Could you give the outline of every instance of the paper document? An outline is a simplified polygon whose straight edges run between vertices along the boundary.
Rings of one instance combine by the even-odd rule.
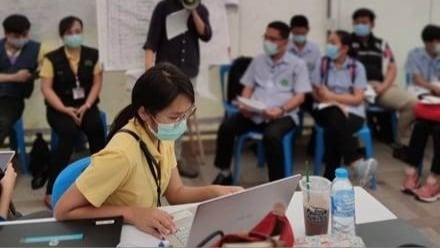
[[[318,103],[317,108],[319,110],[321,110],[325,108],[333,106],[337,106],[336,104],[332,103]]]
[[[260,112],[264,112],[267,108],[267,106],[263,103],[259,101],[247,98],[241,97],[237,97],[238,103],[243,104],[244,106],[252,111],[260,113]]]
[[[179,35],[184,33],[188,30],[187,21],[190,13],[187,9],[182,9],[182,10],[169,14],[166,18],[166,25],[167,39],[170,40]]]
[[[367,85],[367,87],[364,93],[364,97],[365,99],[368,103],[373,104],[375,103],[375,99],[377,95],[372,85]]]
[[[440,97],[434,96],[428,95],[430,96],[424,96],[422,100],[419,101],[423,103],[425,104],[436,105],[440,105]]]

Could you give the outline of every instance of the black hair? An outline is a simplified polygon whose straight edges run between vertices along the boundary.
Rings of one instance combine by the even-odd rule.
[[[357,18],[364,17],[368,17],[372,23],[373,22],[374,22],[376,17],[375,13],[370,9],[366,8],[362,8],[358,9],[353,13],[352,18],[353,21],[357,19]]]
[[[430,24],[425,26],[421,34],[421,37],[424,42],[430,42],[434,40],[440,40],[440,27],[435,25]]]
[[[267,26],[267,28],[272,28],[278,30],[280,34],[283,39],[288,39],[290,32],[289,26],[285,23],[281,21],[272,21],[274,22],[270,22]]]
[[[63,36],[73,25],[76,21],[80,23],[81,29],[83,29],[83,23],[81,19],[75,16],[67,16],[62,19],[59,24],[59,29],[58,29],[60,38],[61,37],[63,37]]]
[[[353,49],[351,45],[352,43],[352,38],[351,34],[344,30],[336,30],[335,33],[339,38],[342,45],[344,45],[348,47],[348,56],[355,58],[357,54],[356,53],[354,49]]]
[[[155,115],[170,105],[174,101],[177,96],[182,94],[188,97],[193,104],[195,100],[195,96],[193,86],[188,76],[187,76],[179,69],[173,65],[168,63],[160,63],[146,71],[136,82],[132,90],[131,100],[131,104],[124,108],[115,118],[110,128],[107,140],[109,141],[121,128],[127,124],[130,119],[137,118],[140,122],[141,120],[137,112],[140,107],[144,107],[150,114]]]
[[[23,15],[18,14],[14,14],[9,16],[3,21],[3,27],[5,32],[8,33],[22,34],[23,33],[30,30],[31,24],[27,17]]]
[[[309,29],[309,25],[307,17],[303,15],[296,15],[292,17],[290,21],[290,27],[291,29],[295,27],[303,27]]]

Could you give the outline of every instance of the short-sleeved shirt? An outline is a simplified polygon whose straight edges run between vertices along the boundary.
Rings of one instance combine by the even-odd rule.
[[[334,93],[339,94],[351,94],[353,91],[353,89],[360,89],[364,90],[367,85],[367,81],[366,74],[364,66],[360,62],[356,60],[353,62],[353,58],[347,58],[344,62],[341,68],[336,68],[336,67],[333,61],[329,61],[328,62],[326,58],[324,63],[329,63],[328,67],[328,71],[323,73],[321,67],[322,62],[323,63],[323,59],[319,60],[315,68],[314,72],[312,76],[312,85],[316,87],[320,86],[325,84],[325,73],[327,73],[327,81],[326,85],[329,90]],[[348,105],[348,112],[361,117],[365,117],[365,107],[363,102],[358,105]],[[355,64],[354,72],[352,68]]]
[[[272,59],[267,54],[262,54],[254,58],[240,81],[243,85],[252,87],[254,91],[251,98],[259,101],[263,103],[268,107],[280,107],[297,94],[311,92],[311,87],[307,69],[305,62],[289,52],[285,52],[282,58],[278,61],[274,63]],[[297,115],[298,109],[294,109],[285,115],[291,116],[294,121],[298,124],[299,120]],[[254,116],[253,121],[260,124],[263,120],[261,116]]]
[[[288,50],[298,57],[304,60],[307,66],[309,74],[309,78],[313,71],[315,66],[317,62],[321,57],[319,46],[315,43],[311,41],[306,41],[304,47],[300,50],[297,45],[293,42],[289,42],[289,48]]]
[[[114,136],[106,147],[91,157],[91,163],[76,181],[76,185],[79,190],[84,196],[93,206],[98,207],[104,205],[133,206],[136,207],[153,207],[157,205],[157,188],[155,180],[148,166],[147,161],[139,146],[139,142],[128,133],[119,132]],[[140,138],[146,143],[147,147],[161,169],[161,195],[165,192],[170,181],[172,169],[176,167],[176,160],[174,150],[174,142],[170,141],[159,141],[159,148],[155,145],[150,137],[142,126],[136,120],[132,119],[123,129],[127,129],[137,133]]]
[[[168,62],[178,67],[189,77],[193,77],[197,76],[199,70],[200,58],[199,39],[203,41],[210,41],[212,34],[209,18],[209,11],[203,4],[199,4],[196,10],[203,21],[205,25],[204,35],[199,35],[191,15],[189,17],[187,21],[188,30],[184,33],[177,36],[169,40],[167,39],[166,28],[166,20],[167,16],[184,8],[180,0],[161,0],[156,6],[154,10],[150,21],[150,25],[146,41],[143,47],[145,50],[150,49],[154,52],[156,52],[156,63],[164,62]]]
[[[53,78],[54,76],[54,68],[51,61],[46,57],[43,60],[42,66],[40,72],[40,77],[45,78]],[[70,54],[68,53],[66,49],[65,48],[65,53],[71,67],[72,71],[76,74],[78,70],[79,65],[80,57],[75,58]],[[94,66],[94,75],[96,75],[100,73],[102,69],[101,70],[101,66],[99,62],[97,62]]]
[[[415,48],[409,52],[405,66],[406,71],[410,76],[410,84],[409,90],[416,90],[415,94],[429,92],[427,89],[421,87],[416,85],[413,81],[413,75],[416,74],[420,75],[422,78],[428,82],[436,82],[440,81],[440,54],[433,58],[429,55],[424,47],[418,47],[420,48]]]

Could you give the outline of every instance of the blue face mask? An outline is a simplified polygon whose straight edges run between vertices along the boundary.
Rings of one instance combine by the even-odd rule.
[[[366,24],[358,24],[354,25],[354,32],[357,36],[361,37],[365,37],[369,35],[370,33],[370,26]]]
[[[332,60],[334,60],[338,58],[339,56],[339,50],[338,46],[331,44],[327,44],[326,47],[326,51],[325,49],[326,55],[326,56],[330,58]]]
[[[170,124],[165,124],[157,123],[157,132],[153,130],[150,126],[148,126],[150,130],[156,137],[157,138],[162,141],[166,140],[167,141],[174,141],[176,140],[184,134],[187,128],[187,121],[188,120],[184,119],[180,121],[181,122]]]
[[[83,43],[83,36],[80,34],[76,34],[72,35],[65,35],[63,39],[64,40],[64,44],[68,47],[72,48],[76,48],[80,47]]]
[[[272,56],[276,55],[278,52],[278,48],[277,44],[268,40],[265,40],[263,43],[263,47],[264,51],[267,55]]]
[[[291,36],[291,41],[298,44],[304,44],[306,41],[306,35],[291,35],[290,38]]]
[[[23,48],[28,42],[30,40],[27,38],[7,38],[7,42],[16,48],[19,49]]]
[[[437,43],[435,46],[435,50],[437,55],[439,56],[440,54],[440,43]]]

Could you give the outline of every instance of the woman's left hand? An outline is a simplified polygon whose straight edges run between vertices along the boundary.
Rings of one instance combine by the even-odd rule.
[[[244,189],[244,188],[240,186],[226,186],[214,185],[214,190],[217,197],[241,191],[245,190]]]

